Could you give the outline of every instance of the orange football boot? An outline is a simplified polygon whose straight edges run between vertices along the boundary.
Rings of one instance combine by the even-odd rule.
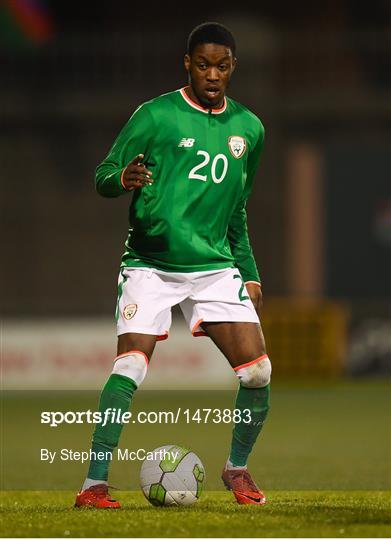
[[[120,508],[120,503],[113,499],[112,500],[108,491],[109,487],[105,484],[97,484],[89,488],[78,493],[76,497],[75,507],[92,507],[102,509],[115,509]]]
[[[258,487],[252,479],[247,469],[230,469],[224,468],[222,475],[222,479],[227,489],[233,492],[236,499],[239,504],[249,504],[262,505],[266,503],[266,498],[262,491]]]

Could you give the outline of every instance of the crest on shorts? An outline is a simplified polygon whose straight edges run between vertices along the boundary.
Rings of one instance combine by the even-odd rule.
[[[130,320],[134,316],[137,311],[137,304],[129,304],[127,305],[126,305],[123,311],[123,315],[126,320]]]
[[[234,158],[238,159],[241,158],[244,153],[246,149],[246,141],[243,137],[239,136],[230,136],[228,139],[228,143],[229,149]]]

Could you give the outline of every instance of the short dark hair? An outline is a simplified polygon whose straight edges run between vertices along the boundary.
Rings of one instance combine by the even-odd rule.
[[[236,44],[233,35],[229,29],[221,24],[216,22],[205,22],[194,28],[190,34],[187,41],[187,52],[190,56],[197,45],[205,43],[213,43],[226,46],[231,49],[233,56],[236,57]]]

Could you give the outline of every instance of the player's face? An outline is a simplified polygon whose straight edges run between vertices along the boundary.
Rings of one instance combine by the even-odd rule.
[[[233,56],[231,51],[227,46],[210,43],[205,43],[196,46],[191,56],[186,54],[184,58],[185,69],[188,71],[190,87],[189,92],[191,98],[206,108],[217,108],[222,106],[226,89],[236,64],[236,60]]]

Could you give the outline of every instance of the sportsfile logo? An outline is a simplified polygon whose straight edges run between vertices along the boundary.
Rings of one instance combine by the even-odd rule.
[[[131,423],[146,424],[178,424],[179,422],[190,423],[205,424],[209,422],[216,424],[223,423],[241,423],[248,424],[252,421],[250,409],[235,409],[203,408],[192,409],[179,407],[175,410],[169,411],[139,411],[134,414],[129,411],[125,411],[115,408],[107,408],[103,412],[90,410],[82,411],[45,411],[41,412],[41,423],[56,428],[63,424],[99,424],[103,427],[109,424],[127,424]]]
[[[188,148],[193,146],[195,142],[195,139],[191,138],[182,138],[178,145],[178,147],[183,147]]]

